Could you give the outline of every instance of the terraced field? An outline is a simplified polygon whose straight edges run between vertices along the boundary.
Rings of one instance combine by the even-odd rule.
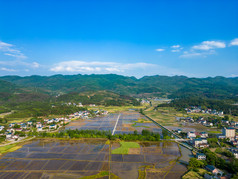
[[[176,162],[176,160],[180,155],[179,147],[176,143],[170,142],[141,142],[137,148],[129,148],[127,154],[112,154],[112,151],[120,147],[120,143],[116,142],[111,142],[97,139],[73,140],[44,140],[42,139],[29,142],[19,149],[15,151],[2,156],[0,159],[0,179],[19,178],[79,178],[89,176],[93,178],[110,178],[122,178],[131,179],[145,176],[147,178],[180,178],[188,168]]]

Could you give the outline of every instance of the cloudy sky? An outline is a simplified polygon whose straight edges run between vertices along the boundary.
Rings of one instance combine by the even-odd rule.
[[[22,76],[35,75],[74,74],[106,74],[110,73],[141,77],[147,75],[184,75],[192,77],[222,76],[231,77],[238,76],[238,0],[232,0],[227,1],[221,0],[159,0],[118,0],[113,1],[109,0],[46,0],[37,1],[17,0],[0,0],[0,76],[9,75],[18,75]]]

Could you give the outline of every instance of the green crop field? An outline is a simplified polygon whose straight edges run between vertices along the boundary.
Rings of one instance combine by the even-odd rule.
[[[140,145],[138,143],[134,142],[120,142],[121,147],[120,145],[120,147],[113,150],[112,151],[111,153],[114,154],[128,154],[129,149],[132,148],[140,148]]]

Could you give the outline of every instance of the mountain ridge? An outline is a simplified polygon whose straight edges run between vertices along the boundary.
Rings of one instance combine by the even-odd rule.
[[[11,83],[16,86],[20,88],[25,88],[29,89],[33,91],[36,90],[41,91],[45,93],[51,94],[77,92],[96,91],[105,90],[114,92],[120,94],[124,95],[137,96],[143,96],[143,94],[150,94],[156,96],[167,96],[172,95],[173,98],[179,97],[182,95],[176,95],[176,93],[186,92],[188,90],[193,93],[195,93],[191,91],[206,91],[210,94],[212,88],[215,93],[230,93],[225,96],[235,96],[238,90],[238,77],[230,77],[228,78],[219,76],[215,77],[199,78],[191,78],[184,76],[163,76],[159,75],[149,76],[145,76],[138,79],[134,77],[129,77],[121,75],[111,74],[106,74],[80,75],[82,74],[74,75],[63,75],[59,74],[57,75],[47,76],[43,76],[35,75],[23,77],[17,76],[4,76],[0,77],[0,79]],[[221,95],[218,94],[218,96],[224,96],[223,94]],[[216,91],[215,86],[217,89]]]

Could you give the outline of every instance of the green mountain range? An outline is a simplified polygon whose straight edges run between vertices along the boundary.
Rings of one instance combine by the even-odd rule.
[[[43,93],[50,95],[66,94],[72,92],[104,91],[103,90],[114,92],[123,95],[136,97],[151,96],[178,98],[190,96],[200,96],[210,98],[223,99],[236,97],[238,94],[238,78],[232,78],[218,77],[210,78],[212,77],[204,78],[190,78],[183,76],[175,76],[171,77],[165,76],[148,76],[138,79],[134,77],[130,77],[112,74],[102,75],[82,75],[65,75],[43,76],[30,76],[26,77],[14,76],[6,76],[0,77],[0,84],[1,88],[0,92],[18,92],[20,89],[26,92]]]
[[[175,76],[171,77],[165,76],[148,76],[138,79],[134,77],[130,77],[112,74],[106,75],[65,75],[43,76],[29,76],[25,77],[15,76],[6,76],[0,77],[0,113],[4,112],[15,111],[9,118],[13,118],[48,115],[49,114],[57,114],[63,110],[65,114],[72,112],[72,107],[66,107],[69,102],[78,104],[80,102],[83,104],[112,105],[116,106],[129,105],[138,105],[140,104],[136,98],[152,97],[166,97],[174,100],[169,104],[163,104],[181,109],[190,105],[198,105],[212,107],[238,116],[238,106],[232,105],[238,102],[238,78],[227,78],[223,77],[205,78],[190,78],[183,76]],[[79,110],[75,108],[74,110]]]

